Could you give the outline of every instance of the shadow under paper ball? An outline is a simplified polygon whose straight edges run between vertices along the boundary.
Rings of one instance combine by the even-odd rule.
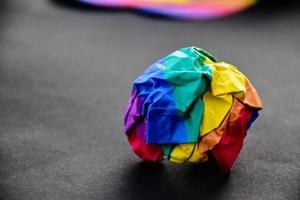
[[[124,183],[116,192],[116,199],[140,200],[141,199],[145,200],[162,199],[170,199],[174,200],[194,198],[195,196],[209,198],[217,198],[222,196],[222,191],[225,188],[230,176],[230,172],[225,172],[220,170],[214,161],[201,164],[185,164],[181,165],[172,163],[151,163],[143,161],[131,166],[122,173],[121,178]]]

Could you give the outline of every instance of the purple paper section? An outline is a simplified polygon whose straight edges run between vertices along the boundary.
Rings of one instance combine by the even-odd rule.
[[[144,119],[143,122],[141,122],[137,125],[135,130],[136,130],[137,135],[141,140],[145,141],[146,139],[146,123]]]
[[[133,90],[129,101],[127,105],[126,112],[124,120],[124,130],[127,135],[129,131],[129,129],[133,127],[135,123],[140,122],[138,121],[143,120],[141,114],[141,112],[143,104],[144,101],[140,98],[137,95],[137,94],[136,90]]]

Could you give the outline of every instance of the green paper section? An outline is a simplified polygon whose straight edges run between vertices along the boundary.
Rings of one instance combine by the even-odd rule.
[[[172,93],[175,100],[178,114],[184,119],[185,123],[188,133],[188,141],[197,141],[199,137],[199,132],[201,124],[203,114],[204,110],[204,104],[202,99],[202,95],[207,91],[210,83],[212,79],[212,71],[210,67],[204,64],[207,59],[215,61],[215,58],[210,54],[201,49],[194,47],[187,48],[183,48],[176,51],[165,58],[163,63],[164,69],[163,67],[164,78],[171,84],[173,88]]]

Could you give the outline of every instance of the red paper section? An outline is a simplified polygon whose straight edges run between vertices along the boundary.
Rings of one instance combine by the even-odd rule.
[[[238,155],[243,145],[243,141],[246,135],[247,131],[247,123],[251,117],[252,112],[250,107],[245,106],[240,111],[238,119],[237,119],[232,123],[228,126],[226,128],[218,144],[212,149],[212,153],[216,160],[219,166],[224,170],[228,171],[230,170]]]
[[[135,127],[130,130],[128,134],[128,139],[129,143],[131,146],[133,151],[142,159],[148,161],[156,162],[162,160],[163,158],[163,152],[160,145],[154,144],[147,144],[145,143],[145,139],[140,138],[139,135],[144,135],[142,134],[137,134],[138,126],[142,126],[144,125],[143,123],[145,122],[142,122]]]

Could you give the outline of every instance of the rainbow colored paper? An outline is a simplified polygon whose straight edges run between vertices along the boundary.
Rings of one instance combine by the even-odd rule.
[[[190,19],[203,19],[221,17],[230,15],[239,12],[256,3],[256,0],[78,0],[78,1],[89,4],[99,6],[115,8],[136,9],[142,11],[146,13],[165,16],[177,18]]]
[[[258,111],[262,108],[262,104],[256,91],[247,78],[232,65],[222,62],[217,62],[212,55],[201,49],[195,47],[181,48],[153,64],[140,76],[134,82],[131,97],[128,103],[124,120],[125,133],[133,150],[141,159],[155,162],[165,159],[178,163],[191,162],[206,162],[211,154],[223,170],[230,170],[242,147],[247,130],[258,116]]]

